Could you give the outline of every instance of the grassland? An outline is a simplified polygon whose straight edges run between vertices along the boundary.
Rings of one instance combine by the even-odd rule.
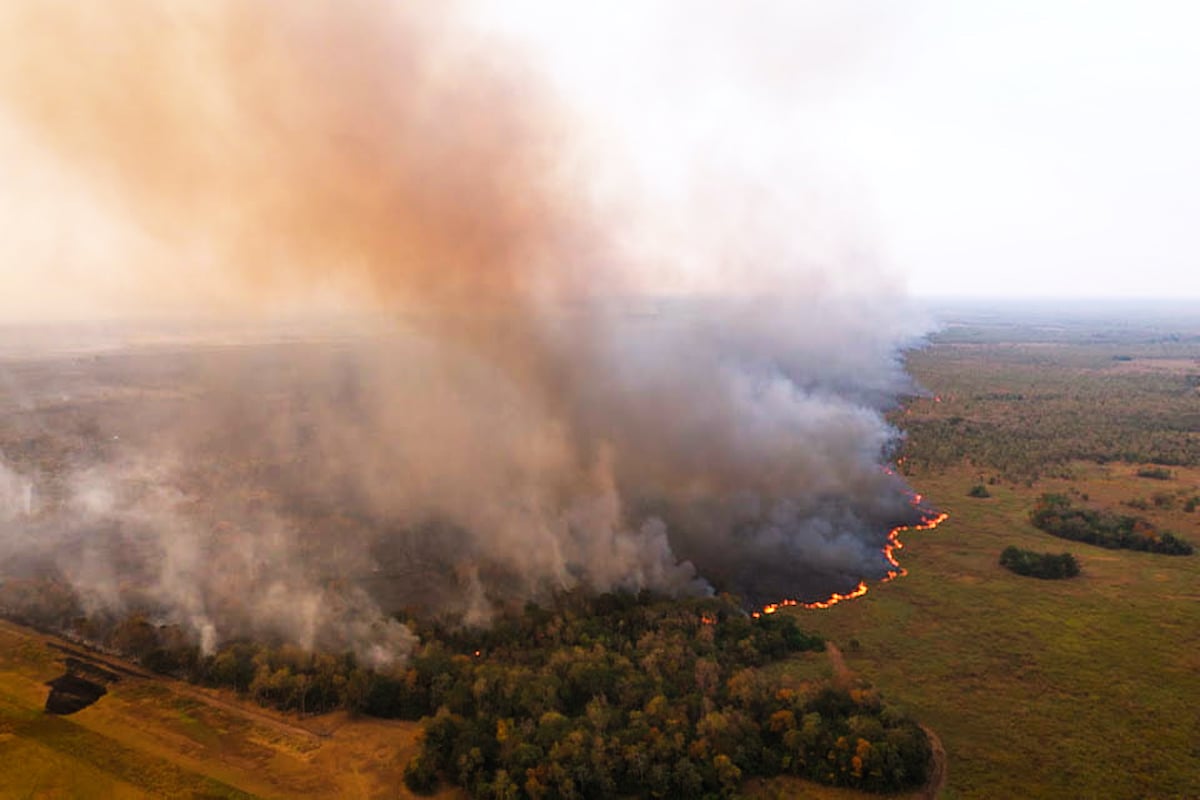
[[[805,626],[839,643],[848,665],[937,731],[949,755],[947,798],[1200,798],[1200,557],[1174,557],[1103,549],[1054,538],[1029,524],[1028,512],[1043,491],[1068,492],[1110,509],[1160,492],[1180,498],[1200,492],[1200,467],[1172,466],[1172,479],[1160,482],[1136,475],[1143,463],[1119,461],[1121,442],[1159,442],[1168,452],[1189,453],[1200,435],[1200,397],[1193,386],[1200,346],[1190,339],[1153,342],[1129,334],[1123,341],[1060,340],[1040,342],[1026,330],[1008,338],[994,329],[975,335],[959,330],[912,357],[909,367],[934,396],[914,401],[896,419],[910,430],[905,463],[908,480],[951,518],[935,530],[907,535],[901,557],[909,576],[872,589],[863,599],[821,611],[798,611]],[[1008,544],[1039,551],[1072,551],[1080,560],[1082,575],[1069,581],[1041,581],[1012,574],[997,563],[999,554]],[[1200,512],[1187,513],[1179,502],[1166,502],[1140,512],[1164,528],[1200,544]],[[990,499],[967,497],[971,486],[989,480]],[[1096,458],[1081,460],[1076,456],[1094,445]],[[972,450],[973,442],[992,445],[991,451]],[[1132,354],[1133,360],[1113,360],[1116,352]]]
[[[1033,480],[1046,475],[1062,474],[1071,462],[1151,462],[1168,465],[1200,466],[1200,335],[1189,329],[1125,329],[1118,335],[1105,330],[1070,329],[1073,339],[1054,327],[1039,342],[1036,326],[1012,325],[1006,328],[960,325],[943,332],[932,347],[910,354],[908,368],[932,394],[909,403],[893,417],[916,446],[909,448],[905,470],[913,475],[965,463],[1012,480]]]
[[[417,724],[363,719],[334,714],[304,720],[263,710],[226,693],[206,690],[157,677],[123,677],[99,702],[68,717],[43,713],[47,690],[45,682],[63,673],[62,652],[52,647],[60,641],[0,620],[0,786],[0,798],[290,798],[294,797],[409,798],[401,779],[403,767],[416,748]]]

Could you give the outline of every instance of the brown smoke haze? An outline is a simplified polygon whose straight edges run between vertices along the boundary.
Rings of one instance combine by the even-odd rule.
[[[883,573],[886,531],[909,513],[901,484],[879,467],[895,436],[879,412],[906,383],[896,350],[918,332],[862,255],[810,261],[786,186],[763,186],[717,169],[705,171],[703,198],[663,213],[614,189],[583,120],[512,47],[468,25],[464,6],[403,3],[120,2],[102,4],[9,2],[0,11],[0,153],[20,177],[42,237],[17,230],[0,249],[33,313],[94,307],[176,318],[153,328],[73,328],[69,335],[13,328],[0,365],[4,391],[0,503],[0,579],[50,570],[64,579],[90,614],[138,608],[189,628],[206,646],[235,635],[281,636],[309,647],[352,647],[373,664],[404,656],[410,635],[387,615],[405,605],[484,623],[497,607],[571,587],[743,592],[751,601],[821,596]],[[705,274],[705,295],[665,295]],[[183,314],[224,314],[224,322],[184,326]]]

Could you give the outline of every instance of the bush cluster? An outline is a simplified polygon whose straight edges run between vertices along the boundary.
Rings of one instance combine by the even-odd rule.
[[[1172,479],[1173,475],[1172,471],[1163,467],[1144,467],[1138,469],[1136,474],[1140,477],[1158,480],[1168,480]]]
[[[1060,554],[1039,553],[1009,545],[1001,554],[999,564],[1020,575],[1046,579],[1060,579],[1078,576],[1080,570],[1078,563],[1073,555],[1065,552]]]
[[[1038,528],[1059,537],[1112,549],[1129,549],[1171,555],[1190,555],[1193,551],[1192,545],[1170,533],[1158,529],[1149,521],[1141,517],[1116,514],[1110,511],[1073,506],[1070,498],[1062,494],[1046,493],[1041,496],[1031,513],[1031,521]]]

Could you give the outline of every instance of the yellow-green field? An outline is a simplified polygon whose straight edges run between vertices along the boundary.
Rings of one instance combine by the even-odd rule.
[[[909,534],[901,558],[909,576],[872,589],[866,597],[822,611],[800,611],[805,625],[839,643],[849,666],[940,733],[950,761],[946,798],[1105,798],[1200,797],[1200,556],[1176,557],[1102,549],[1057,539],[1030,526],[1026,513],[1039,493],[1073,486],[1100,501],[1125,499],[1138,485],[1131,466],[1076,466],[1077,479],[1043,481],[1034,486],[991,486],[992,499],[966,497],[978,474],[967,467],[911,478],[950,519],[934,531]],[[1014,575],[997,564],[1000,551],[1010,544],[1040,551],[1073,551],[1081,561],[1082,576],[1067,581],[1046,581]],[[1194,541],[1200,540],[1194,519],[1171,519],[1145,512]],[[1180,470],[1177,480],[1200,486],[1200,471]]]
[[[208,691],[166,679],[125,677],[95,704],[69,716],[55,716],[42,711],[48,691],[45,682],[63,673],[62,653],[49,645],[58,640],[0,621],[0,798],[294,798],[409,798],[401,779],[403,767],[415,750],[416,724],[351,718],[341,713],[303,720],[245,704],[229,693]]]
[[[1007,325],[954,328],[908,359],[909,368],[931,395],[909,403],[894,419],[909,433],[904,470],[911,485],[951,518],[934,531],[909,533],[899,557],[909,576],[871,589],[864,598],[822,611],[797,611],[804,625],[839,644],[849,667],[938,733],[949,756],[945,798],[1200,798],[1200,553],[1182,557],[1109,550],[1052,537],[1029,524],[1028,513],[1043,492],[1074,492],[1074,499],[1123,513],[1140,515],[1200,546],[1200,507],[1189,511],[1186,500],[1200,494],[1200,467],[1171,465],[1169,481],[1138,477],[1138,453],[1194,466],[1200,437],[1200,339],[1191,328],[1168,336],[1150,326],[1109,325],[1059,332]],[[1042,552],[1073,552],[1083,570],[1074,580],[1048,581],[1015,575],[997,564],[1001,550],[1010,545]],[[968,490],[984,481],[992,497],[968,498]],[[815,666],[793,661],[797,673]]]

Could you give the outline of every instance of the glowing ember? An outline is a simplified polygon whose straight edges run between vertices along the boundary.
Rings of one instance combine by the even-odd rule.
[[[892,528],[889,532],[886,543],[883,548],[883,555],[892,567],[880,581],[884,583],[907,574],[906,570],[901,567],[895,555],[896,551],[904,547],[899,538],[900,534],[909,531],[921,531],[934,529],[949,517],[948,513],[942,512],[924,517],[919,523]],[[828,608],[842,601],[857,598],[867,593],[868,587],[865,581],[861,581],[856,588],[845,594],[835,593],[825,600],[805,603],[792,599],[787,599],[765,606],[761,611],[750,614],[754,618],[775,613],[781,608],[795,606],[812,609],[821,609]],[[923,500],[923,495],[914,492],[910,499],[911,506],[918,507]],[[890,474],[894,474],[891,469],[883,467]]]

